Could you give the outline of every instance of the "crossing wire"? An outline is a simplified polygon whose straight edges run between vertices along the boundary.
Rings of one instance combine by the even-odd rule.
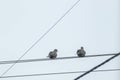
[[[85,58],[98,57],[107,56],[111,56],[116,54],[117,53],[112,53],[110,54],[106,54],[92,55],[87,55],[84,57],[71,56],[69,57],[59,57],[55,59],[44,58],[40,59],[33,59],[19,60],[20,61],[14,60],[4,61],[0,61],[0,65],[5,64],[12,64],[17,62],[18,63],[24,63],[33,62],[44,61],[48,61],[61,60],[69,59],[73,59],[80,58],[78,59]]]
[[[77,80],[83,77],[91,72],[105,64],[110,61],[116,57],[120,55],[120,53],[117,53],[117,54],[109,58],[103,62],[89,70],[84,73],[73,80]]]
[[[34,74],[22,75],[18,75],[8,76],[4,76],[0,77],[1,78],[15,78],[26,77],[39,76],[46,76],[55,75],[59,75],[70,74],[83,73],[87,71],[75,71],[73,72],[62,72],[54,73],[50,73],[38,74]],[[120,71],[120,69],[108,69],[104,70],[96,70],[92,72],[105,72],[116,71]]]
[[[81,0],[77,0],[70,8],[71,9],[69,9],[64,13],[66,14],[64,14],[51,26],[39,39],[29,48],[24,52],[22,56],[20,56],[16,62],[12,65],[3,73],[2,73],[0,77],[1,77],[7,73],[15,64],[16,66],[16,63],[28,53],[38,42],[44,38],[44,36],[46,36],[58,23],[71,11],[80,1]]]

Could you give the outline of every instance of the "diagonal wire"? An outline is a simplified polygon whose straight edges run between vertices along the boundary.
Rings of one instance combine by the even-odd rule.
[[[110,61],[116,57],[120,55],[120,53],[117,54],[109,58],[103,62],[89,70],[84,73],[73,80],[77,80],[83,77],[91,72],[105,64]]]
[[[59,22],[73,9],[80,1],[81,0],[77,0],[70,8],[70,9],[67,10],[55,23],[42,35],[29,49],[28,47],[28,51],[27,49],[23,54],[23,55],[18,58],[17,62],[12,65],[0,76],[1,77],[7,73],[16,63],[29,52],[40,40],[43,40],[41,39],[45,37],[44,36],[48,34],[57,24]]]
[[[55,59],[44,58],[38,59],[31,59],[19,60],[20,61],[14,60],[4,61],[0,61],[0,65],[5,64],[12,64],[17,62],[18,63],[23,63],[34,62],[43,61],[47,61],[60,60],[70,59],[74,59],[78,58],[76,59],[80,58],[78,59],[85,58],[98,57],[107,56],[111,56],[116,54],[117,53],[113,53],[111,54],[106,54],[92,55],[87,55],[84,57],[73,56],[67,57],[59,57]]]
[[[62,72],[54,73],[50,73],[36,74],[32,74],[20,75],[6,76],[4,76],[0,77],[1,78],[15,78],[26,77],[39,76],[45,76],[58,75],[70,74],[83,73],[87,71],[75,71],[73,72]],[[107,69],[103,70],[96,70],[92,72],[105,72],[116,71],[120,71],[120,69]]]

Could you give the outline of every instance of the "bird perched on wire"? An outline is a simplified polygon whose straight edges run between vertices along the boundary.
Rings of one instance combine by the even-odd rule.
[[[57,56],[57,51],[59,50],[55,49],[52,51],[50,51],[48,57],[51,59],[55,59]]]
[[[81,48],[77,50],[77,53],[78,57],[85,57],[86,51],[85,53],[84,47],[81,47]]]

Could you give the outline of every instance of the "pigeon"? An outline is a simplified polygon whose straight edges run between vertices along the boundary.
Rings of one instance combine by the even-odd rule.
[[[55,49],[53,50],[55,51],[50,51],[48,57],[51,59],[55,59],[57,56],[57,51],[59,50]]]
[[[85,51],[83,47],[81,47],[81,48],[77,50],[77,53],[78,57],[85,57],[86,52]]]

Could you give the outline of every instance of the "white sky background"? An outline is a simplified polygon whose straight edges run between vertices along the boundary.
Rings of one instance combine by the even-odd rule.
[[[84,46],[87,53],[87,55],[102,54],[113,53],[120,52],[120,36],[119,38],[120,32],[120,1],[118,0],[82,0],[56,25],[54,29],[49,32],[29,53],[22,58],[23,59],[46,58],[49,52],[55,48],[59,49],[58,54],[59,57],[68,56],[75,56],[76,54],[76,50],[80,48],[82,46]],[[70,8],[77,0],[0,0],[0,61],[7,60],[12,60],[17,59],[43,34]],[[17,64],[5,75],[16,75],[29,74],[58,72],[71,71],[75,71],[88,70],[110,57],[97,57],[99,58],[75,59],[69,60],[53,61],[43,62],[27,63]],[[0,79],[3,80],[72,80],[81,74],[69,74],[67,75],[42,76],[30,77],[18,78]],[[107,72],[95,73],[91,73],[80,79],[83,80],[119,80],[120,78],[119,76],[120,72],[118,71],[116,72]],[[120,68],[120,63],[119,59],[120,57],[115,58],[115,59],[101,67],[98,69],[103,69]],[[11,65],[0,65],[0,74],[1,74]]]

